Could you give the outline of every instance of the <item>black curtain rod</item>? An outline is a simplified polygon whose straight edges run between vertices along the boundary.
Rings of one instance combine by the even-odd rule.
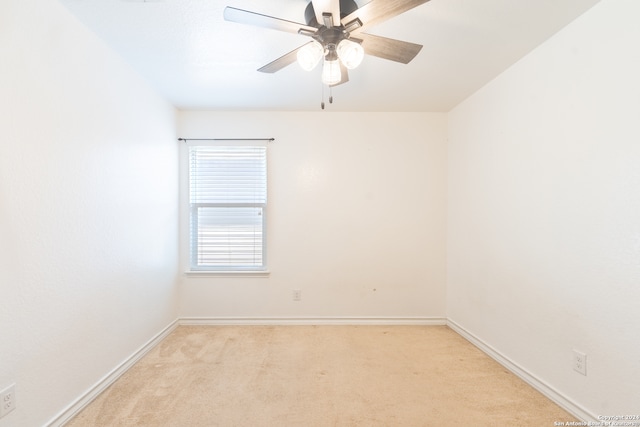
[[[178,141],[186,141],[184,142],[191,141],[268,141],[273,142],[276,138],[178,138]]]

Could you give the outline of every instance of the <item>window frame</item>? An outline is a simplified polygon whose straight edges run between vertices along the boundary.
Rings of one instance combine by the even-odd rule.
[[[244,274],[251,275],[268,275],[267,254],[267,239],[268,173],[268,156],[267,141],[259,142],[252,140],[236,140],[230,141],[226,140],[203,142],[187,142],[186,169],[187,187],[188,231],[188,269],[187,273],[201,275],[240,275]],[[192,147],[215,147],[219,148],[240,146],[264,148],[264,202],[251,203],[241,202],[227,202],[217,203],[192,201]],[[241,208],[257,208],[261,217],[261,227],[260,232],[261,240],[261,263],[254,265],[231,264],[218,266],[204,265],[199,265],[198,258],[200,254],[198,245],[200,233],[199,212],[208,208],[229,208],[234,209]]]

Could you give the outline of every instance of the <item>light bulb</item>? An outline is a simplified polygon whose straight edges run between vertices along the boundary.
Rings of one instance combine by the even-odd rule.
[[[345,39],[338,44],[337,48],[337,52],[338,56],[346,68],[350,69],[354,69],[362,62],[364,55],[364,50],[362,46],[358,43]]]
[[[339,63],[338,59],[330,60],[325,59],[323,66],[322,75],[322,82],[329,86],[338,84],[341,80],[342,76],[341,75],[340,63]]]
[[[297,55],[297,60],[302,69],[306,71],[311,71],[318,63],[324,54],[324,50],[321,44],[314,40],[313,41],[305,45],[298,50]]]

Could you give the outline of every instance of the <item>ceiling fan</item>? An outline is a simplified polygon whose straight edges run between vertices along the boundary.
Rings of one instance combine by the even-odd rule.
[[[364,31],[380,23],[425,3],[430,0],[372,0],[359,8],[354,0],[311,0],[305,10],[305,24],[290,21],[232,7],[226,7],[224,11],[224,20],[269,28],[310,37],[311,41],[258,69],[259,72],[274,73],[297,61],[304,70],[312,70],[323,58],[322,82],[331,87],[345,83],[349,80],[347,70],[357,68],[365,54],[405,64],[409,63],[421,50],[422,45],[369,34]]]

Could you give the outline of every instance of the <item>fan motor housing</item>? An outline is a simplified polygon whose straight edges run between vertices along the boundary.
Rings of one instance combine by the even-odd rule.
[[[325,28],[327,27],[321,27],[313,38],[322,44],[323,46],[331,48],[332,45],[335,49],[335,46],[342,40],[348,37],[348,35],[345,30],[339,27]]]
[[[340,0],[340,17],[341,19],[350,14],[358,9],[357,3],[353,0]],[[307,24],[311,26],[318,27],[319,25],[316,18],[315,14],[315,10],[312,2],[309,2],[305,10],[305,20]]]

